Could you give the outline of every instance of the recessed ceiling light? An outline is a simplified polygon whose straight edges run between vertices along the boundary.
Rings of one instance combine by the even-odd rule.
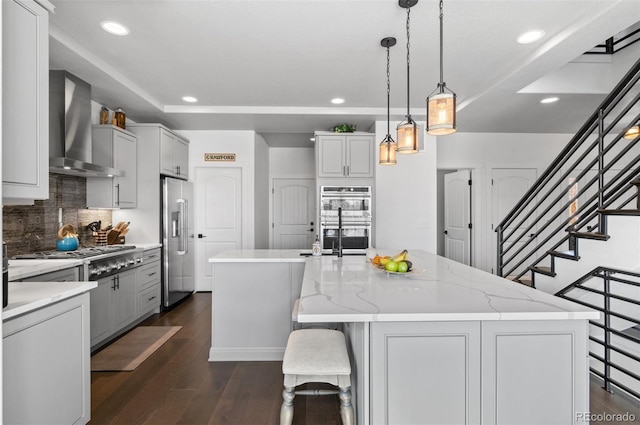
[[[182,97],[182,100],[186,102],[193,103],[198,101],[198,99],[192,96],[186,96]]]
[[[551,103],[557,102],[560,99],[557,97],[549,97],[541,100],[540,103],[546,104]]]
[[[116,22],[110,21],[104,21],[100,23],[100,24],[103,29],[111,34],[123,36],[129,34],[129,29],[125,26]]]
[[[335,98],[331,100],[332,105],[333,104],[343,104],[345,101],[345,99],[341,98]]]
[[[315,142],[316,138],[315,140],[315,137],[311,137],[310,140],[310,141]]]
[[[540,30],[532,30],[534,31],[529,31],[525,33],[524,33],[517,38],[517,42],[521,44],[527,44],[532,43],[541,39],[544,35],[544,31]]]

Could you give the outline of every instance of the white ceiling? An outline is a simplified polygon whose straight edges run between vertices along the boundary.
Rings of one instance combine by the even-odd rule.
[[[393,36],[399,41],[391,50],[391,120],[402,120],[407,108],[406,10],[398,6],[397,0],[134,0],[50,0],[56,8],[50,26],[50,68],[67,70],[92,84],[92,99],[111,108],[122,107],[130,119],[139,122],[160,122],[177,130],[254,130],[262,134],[271,146],[306,146],[313,130],[327,130],[340,123],[356,124],[358,130],[369,131],[376,119],[386,120],[386,51],[380,44],[382,37]],[[595,63],[574,62],[569,73],[566,65],[589,49],[640,20],[640,0],[444,0],[444,81],[459,96],[458,131],[468,132],[574,133],[637,57],[637,52],[621,53]],[[424,99],[434,90],[439,79],[439,41],[438,0],[421,0],[411,9],[410,60],[411,114],[416,121],[425,120]],[[121,22],[132,30],[125,38],[108,34],[98,24],[106,19]],[[543,29],[546,37],[530,45],[518,45],[515,40],[524,30]],[[540,105],[539,99],[562,90],[559,103]],[[200,102],[191,105],[181,100],[184,95],[196,96]],[[344,97],[347,102],[338,106],[329,103],[333,97]]]

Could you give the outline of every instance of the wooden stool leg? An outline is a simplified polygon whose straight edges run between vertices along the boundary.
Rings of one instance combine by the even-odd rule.
[[[293,420],[293,400],[295,396],[295,392],[293,387],[286,387],[283,391],[283,403],[281,407],[280,418],[280,425],[291,425]]]
[[[353,407],[351,401],[351,394],[350,387],[340,388],[339,398],[341,403],[340,409],[341,417],[343,425],[354,425],[354,416]]]

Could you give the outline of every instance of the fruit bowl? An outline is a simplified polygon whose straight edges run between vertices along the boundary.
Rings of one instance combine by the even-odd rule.
[[[397,274],[404,275],[410,273],[413,271],[410,267],[409,270],[403,272],[397,271],[387,270],[385,266],[381,264],[377,264],[372,260],[374,259],[370,259],[369,261],[372,266],[377,269],[383,272],[390,274]]]

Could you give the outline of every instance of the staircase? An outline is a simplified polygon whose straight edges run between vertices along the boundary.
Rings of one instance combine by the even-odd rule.
[[[591,372],[602,379],[608,391],[613,385],[640,400],[640,265],[640,139],[637,129],[640,124],[640,59],[634,65],[522,198],[497,227],[497,274],[512,280],[594,308],[602,312],[602,320],[590,322],[590,340]]]
[[[640,198],[638,191],[640,184],[640,137],[626,139],[625,133],[640,122],[640,59],[634,65],[533,185],[496,228],[497,236],[497,274],[537,288],[544,279],[544,290],[553,294],[573,281],[569,276],[562,277],[558,271],[562,263],[583,262],[574,279],[596,266],[609,264],[590,265],[581,259],[585,246],[595,243],[602,245],[599,251],[613,253],[614,248],[608,226],[614,217],[623,223],[630,217],[638,224],[623,224],[618,245],[624,246],[640,228]],[[640,266],[640,254],[631,256],[622,252],[613,254],[613,259],[627,259],[631,262],[624,267],[636,268]]]

